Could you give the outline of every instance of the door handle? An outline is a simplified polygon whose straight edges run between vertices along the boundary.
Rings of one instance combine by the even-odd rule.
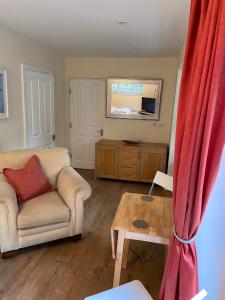
[[[52,140],[55,141],[56,137],[56,135],[54,133],[52,136]]]
[[[100,133],[100,136],[103,136],[103,129],[99,129],[101,130],[96,131]]]

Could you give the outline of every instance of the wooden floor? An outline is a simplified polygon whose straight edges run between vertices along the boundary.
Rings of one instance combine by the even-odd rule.
[[[25,252],[15,257],[5,260],[0,259],[0,299],[20,300],[33,299],[37,300],[42,299],[65,299],[82,300],[87,296],[103,291],[112,287],[114,268],[114,261],[111,256],[110,227],[120,199],[124,192],[146,193],[150,185],[129,182],[125,182],[106,180],[94,180],[93,171],[78,170],[82,176],[86,178],[93,188],[93,192],[91,198],[85,202],[85,219],[83,240],[77,243],[69,242],[47,247],[43,247]],[[122,272],[121,282],[124,283],[139,278],[149,291],[154,299],[157,297],[163,272],[164,247],[156,244],[156,248],[150,261],[144,263],[139,259],[130,251],[129,255],[128,268]],[[138,248],[140,252],[148,253],[152,244],[134,241],[132,245]]]

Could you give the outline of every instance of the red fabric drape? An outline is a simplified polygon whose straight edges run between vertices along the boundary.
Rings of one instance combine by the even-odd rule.
[[[176,232],[181,239],[189,240],[196,234],[205,210],[207,203],[219,166],[225,141],[225,0],[192,0],[190,14],[188,35],[185,54],[177,119],[175,150],[174,173],[174,221]],[[160,292],[159,300],[188,300],[196,294],[198,290],[197,256],[194,242],[187,244],[180,243],[174,236],[170,249]]]

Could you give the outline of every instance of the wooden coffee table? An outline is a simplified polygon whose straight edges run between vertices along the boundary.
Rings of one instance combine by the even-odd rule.
[[[114,287],[119,285],[120,281],[121,267],[126,269],[129,246],[129,240],[137,240],[150,242],[165,245],[169,245],[172,234],[172,199],[167,197],[153,196],[153,201],[147,203],[140,198],[144,195],[131,193],[125,193],[122,197],[117,211],[111,228],[112,255],[115,260],[115,267],[113,285]],[[148,227],[144,229],[139,229],[134,226],[132,222],[138,219],[142,219],[149,223]],[[117,235],[118,233],[117,250],[115,254],[115,252]]]

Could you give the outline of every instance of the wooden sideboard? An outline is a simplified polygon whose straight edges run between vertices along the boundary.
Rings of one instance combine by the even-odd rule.
[[[102,139],[96,143],[96,170],[95,168],[97,178],[107,178],[124,180],[146,182],[152,182],[154,178],[156,171],[160,171],[165,172],[166,170],[167,154],[168,148],[166,144],[147,143],[133,144],[128,144],[118,140],[110,140]]]

